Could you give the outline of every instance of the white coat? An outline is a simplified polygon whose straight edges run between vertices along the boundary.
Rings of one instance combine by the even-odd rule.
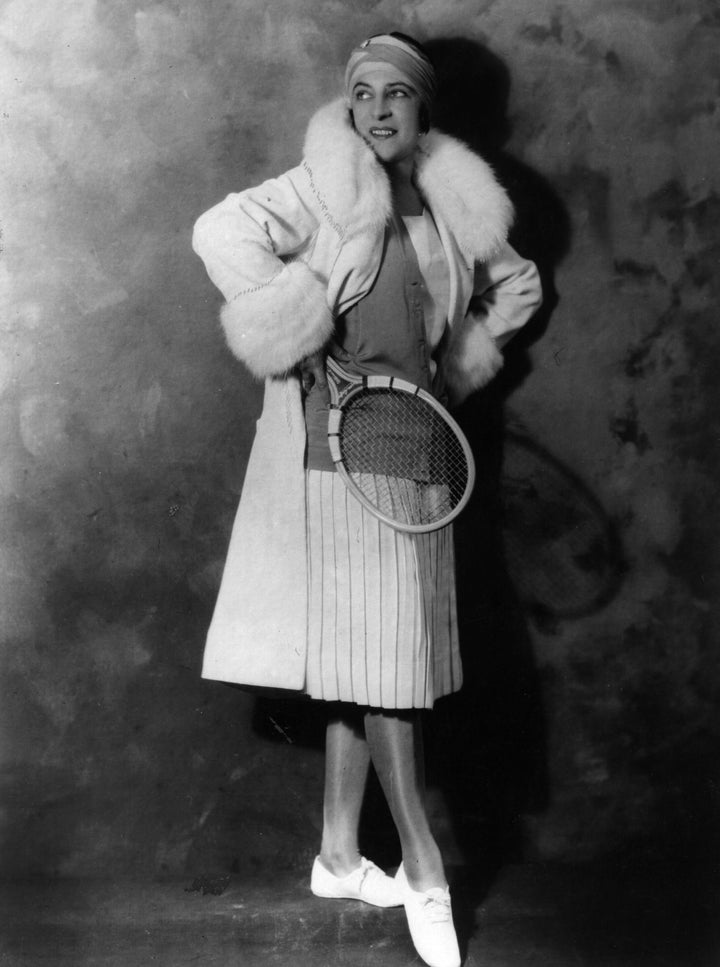
[[[250,458],[204,658],[202,677],[246,684],[302,690],[305,674],[307,598],[306,524],[304,459],[305,430],[299,379],[292,371],[302,359],[323,347],[333,331],[334,320],[367,294],[378,272],[384,230],[393,209],[388,176],[371,150],[353,130],[342,99],[319,109],[308,128],[301,165],[257,187],[228,197],[197,220],[192,244],[226,300],[220,315],[229,346],[257,377],[266,379],[265,400]],[[458,402],[488,382],[502,365],[501,345],[528,320],[542,300],[537,270],[506,244],[513,208],[488,165],[461,143],[432,129],[421,141],[416,164],[415,184],[434,217],[447,259],[450,279],[448,318],[450,333],[443,361],[451,401]]]

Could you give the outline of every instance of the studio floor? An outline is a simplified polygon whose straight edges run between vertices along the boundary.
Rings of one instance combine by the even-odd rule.
[[[207,880],[179,877],[143,881],[100,879],[7,883],[1,887],[2,917],[1,967],[91,967],[184,967],[191,964],[206,967],[361,967],[372,964],[399,967],[421,964],[408,938],[403,909],[381,911],[356,902],[318,900],[310,894],[306,877],[289,871],[276,883],[233,876]],[[481,897],[467,868],[451,870],[455,918],[467,967],[701,967],[720,966],[720,912],[716,890],[687,869],[668,866],[641,871],[512,865],[503,868]]]

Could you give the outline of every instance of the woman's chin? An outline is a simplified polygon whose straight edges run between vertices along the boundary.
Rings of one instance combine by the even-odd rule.
[[[381,143],[377,144],[370,143],[370,146],[380,163],[387,167],[394,167],[399,166],[412,160],[415,155],[415,151],[397,150],[394,145]]]

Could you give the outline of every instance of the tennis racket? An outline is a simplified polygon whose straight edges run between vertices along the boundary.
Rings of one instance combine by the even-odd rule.
[[[469,444],[457,423],[430,393],[400,378],[376,375],[356,377],[347,372],[329,355],[326,364],[330,397],[328,440],[332,460],[349,491],[377,518],[399,531],[423,533],[438,529],[450,523],[466,505],[474,486],[475,468]]]

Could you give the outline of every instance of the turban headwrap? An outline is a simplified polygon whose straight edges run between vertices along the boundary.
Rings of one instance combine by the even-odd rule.
[[[345,72],[345,86],[346,98],[350,99],[353,85],[364,67],[372,63],[391,64],[405,75],[409,83],[416,91],[425,105],[430,109],[436,92],[436,81],[434,69],[430,61],[424,53],[397,37],[387,33],[368,38],[351,52]]]

